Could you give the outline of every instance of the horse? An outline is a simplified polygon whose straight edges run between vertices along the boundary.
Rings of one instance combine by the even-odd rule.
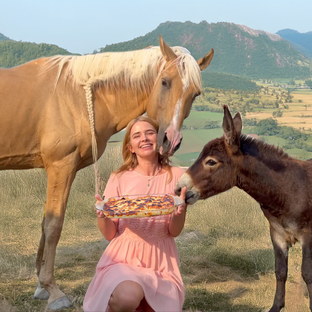
[[[302,246],[302,276],[307,286],[310,300],[310,310],[312,310],[312,183],[312,162],[299,160],[291,157],[279,148],[247,135],[242,134],[242,121],[241,116],[238,112],[233,119],[227,105],[224,105],[223,130],[223,136],[212,140],[205,145],[198,158],[179,180],[175,190],[175,194],[180,194],[183,187],[187,187],[186,202],[193,205],[197,200],[202,200],[226,191],[235,186],[243,190],[257,201],[269,223],[271,240],[273,245],[275,261],[276,292],[270,312],[279,312],[285,305],[285,287],[288,269],[288,249],[298,241]]]
[[[48,309],[55,310],[71,307],[72,303],[57,286],[54,277],[54,266],[56,249],[62,230],[69,192],[77,171],[96,162],[103,153],[110,137],[124,128],[130,120],[145,113],[159,122],[158,144],[161,154],[173,155],[182,141],[181,129],[183,120],[188,117],[193,101],[202,91],[201,71],[208,67],[213,57],[213,49],[203,57],[196,61],[188,50],[182,47],[170,47],[159,35],[159,46],[133,51],[100,53],[96,54],[43,57],[13,68],[0,69],[0,109],[1,113],[0,130],[0,170],[16,170],[36,168],[45,168],[47,175],[47,194],[42,225],[42,232],[36,259],[36,268],[38,283],[34,297],[48,301]]]

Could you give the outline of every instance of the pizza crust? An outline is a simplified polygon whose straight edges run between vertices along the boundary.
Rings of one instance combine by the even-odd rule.
[[[102,201],[96,204],[96,209],[101,210],[107,218],[129,218],[148,217],[155,216],[164,215],[172,213],[176,209],[174,208],[184,202],[179,197],[175,196],[166,194],[167,195],[151,195],[115,197]]]

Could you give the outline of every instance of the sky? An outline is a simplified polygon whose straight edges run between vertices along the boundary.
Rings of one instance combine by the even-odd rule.
[[[54,44],[72,53],[87,54],[107,45],[131,40],[138,37],[143,36],[157,28],[160,24],[168,21],[175,22],[184,22],[189,21],[196,23],[203,21],[210,23],[227,22],[244,25],[257,30],[262,30],[272,33],[288,28],[296,30],[301,33],[312,31],[312,0],[254,0],[153,0],[52,0],[2,0],[0,4],[0,33],[16,41]]]

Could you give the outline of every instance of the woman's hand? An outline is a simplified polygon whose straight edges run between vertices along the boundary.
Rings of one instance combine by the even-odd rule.
[[[105,238],[105,239],[109,241],[113,239],[115,236],[117,232],[117,227],[118,221],[119,220],[115,221],[112,219],[106,217],[102,211],[95,208],[97,215],[97,221],[99,229]],[[103,200],[101,196],[98,194],[95,195],[96,201],[97,199],[96,204],[98,204]]]
[[[184,187],[181,192],[181,193],[180,197],[183,202],[182,204],[177,207],[173,213],[169,226],[169,232],[173,237],[177,237],[180,234],[183,229],[185,221],[187,206],[185,202],[186,192],[186,187]]]
[[[97,215],[98,218],[106,218],[103,212],[102,211],[95,208]],[[103,200],[99,194],[96,194],[95,197],[97,199],[96,204],[98,204]]]
[[[184,202],[176,208],[174,214],[177,216],[181,215],[184,212],[186,212],[187,206],[185,202],[186,192],[187,188],[185,187],[183,187],[181,191],[180,199]]]

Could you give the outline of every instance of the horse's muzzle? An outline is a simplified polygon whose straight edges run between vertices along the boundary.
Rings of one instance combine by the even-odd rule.
[[[164,133],[163,138],[159,138],[160,144],[157,145],[160,146],[159,151],[161,155],[166,155],[171,156],[180,148],[182,140],[182,135],[180,136],[176,139],[172,141],[167,137],[167,133]]]

